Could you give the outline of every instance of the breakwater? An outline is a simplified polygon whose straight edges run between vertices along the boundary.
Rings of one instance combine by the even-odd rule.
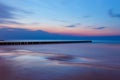
[[[57,41],[34,41],[30,40],[32,41],[0,41],[0,45],[27,45],[40,44],[56,44],[69,43],[91,43],[93,41],[89,40],[82,40],[84,41],[80,40],[72,40],[68,41],[70,40],[67,40],[63,41],[65,40],[62,41],[58,40],[60,41],[55,40]]]

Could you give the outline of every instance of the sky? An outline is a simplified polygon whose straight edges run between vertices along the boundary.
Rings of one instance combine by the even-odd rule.
[[[24,37],[28,36],[34,39],[37,39],[34,37],[41,37],[45,36],[51,38],[52,35],[56,35],[56,38],[61,38],[61,39],[66,36],[70,37],[70,35],[73,40],[74,36],[78,37],[77,38],[82,36],[83,37],[91,37],[95,36],[97,37],[112,36],[112,37],[116,36],[120,38],[120,4],[120,0],[0,0],[0,39],[16,39],[21,35],[20,39],[27,39]],[[40,35],[37,34],[39,33]],[[22,35],[27,35],[25,36]]]

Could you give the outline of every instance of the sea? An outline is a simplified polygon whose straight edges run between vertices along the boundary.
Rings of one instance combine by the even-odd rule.
[[[66,43],[60,44],[47,44],[29,45],[10,45],[0,46],[0,80],[120,80],[120,42],[119,40],[113,41],[115,40],[93,40],[93,42],[91,43],[70,43],[64,44]]]

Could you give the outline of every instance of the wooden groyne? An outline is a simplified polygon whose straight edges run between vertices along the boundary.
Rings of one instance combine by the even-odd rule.
[[[41,44],[56,44],[69,43],[91,43],[93,41],[89,40],[85,40],[81,41],[82,40],[78,41],[79,40],[75,41],[0,41],[0,45],[28,45]]]

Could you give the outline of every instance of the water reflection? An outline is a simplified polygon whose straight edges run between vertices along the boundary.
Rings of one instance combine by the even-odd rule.
[[[18,48],[12,48],[6,47],[8,48],[0,48],[0,80],[120,80],[120,64],[117,62],[111,62],[111,60],[108,55],[107,55],[102,56],[105,57],[105,58],[102,58],[100,55],[101,59],[99,57],[98,60],[95,56],[89,57],[88,55],[86,56],[82,56],[72,55],[76,53],[70,54],[72,53],[68,54],[50,53],[35,52]],[[95,46],[97,47],[101,48],[99,46]],[[115,50],[118,50],[115,48],[114,46]],[[118,60],[119,62],[119,59],[115,59]],[[98,50],[99,52],[98,48],[96,48]],[[112,56],[112,54],[109,55]],[[107,57],[105,56],[108,56],[108,59]],[[106,47],[105,45],[104,48]],[[113,49],[112,47],[111,49]],[[113,55],[114,57],[114,54]]]

